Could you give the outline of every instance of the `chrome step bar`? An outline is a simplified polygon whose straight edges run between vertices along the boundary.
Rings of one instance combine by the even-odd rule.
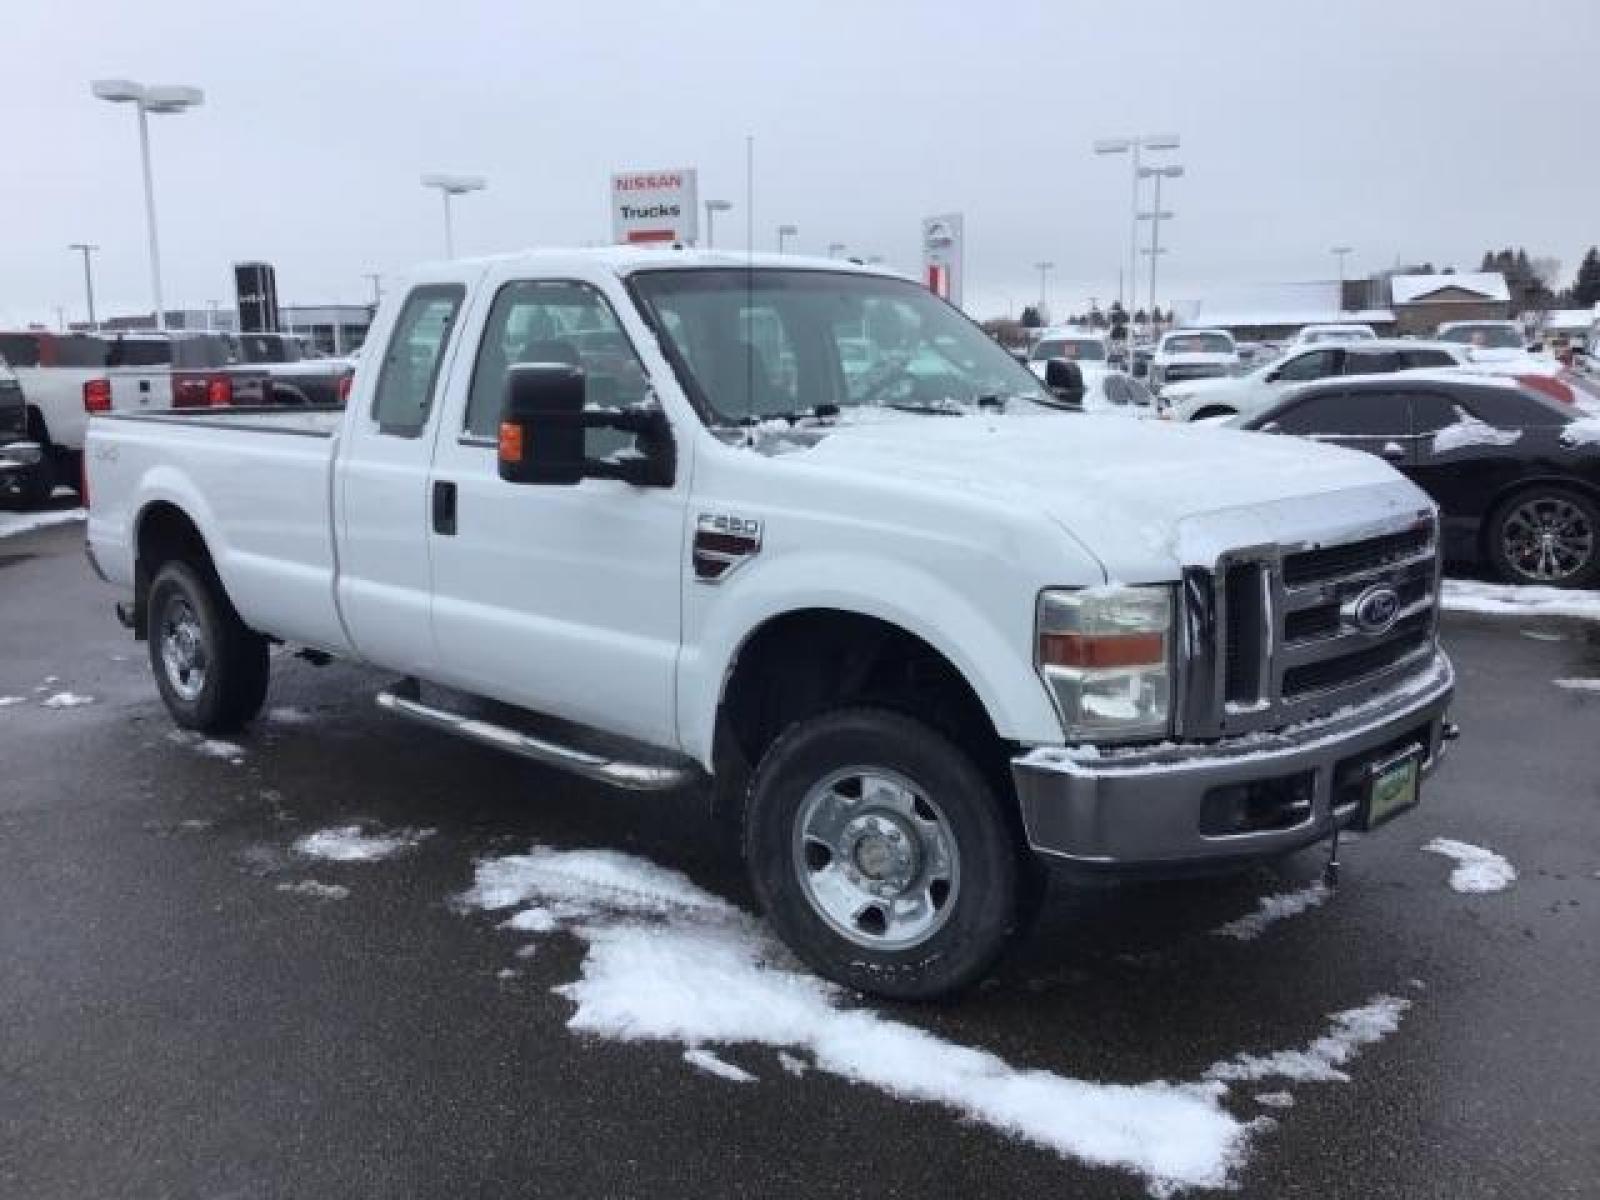
[[[689,784],[700,778],[697,769],[689,763],[630,761],[617,756],[601,754],[536,736],[503,725],[450,711],[421,701],[416,680],[406,680],[376,695],[378,708],[486,745],[505,750],[558,769],[621,788],[639,791],[669,791]]]

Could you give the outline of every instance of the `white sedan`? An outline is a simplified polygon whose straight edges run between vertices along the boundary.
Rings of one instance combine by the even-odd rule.
[[[1283,356],[1239,376],[1169,384],[1161,393],[1162,418],[1189,421],[1253,413],[1278,399],[1285,388],[1338,375],[1371,375],[1404,370],[1459,367],[1469,360],[1464,346],[1408,340],[1364,339],[1358,342],[1327,343],[1292,349]]]

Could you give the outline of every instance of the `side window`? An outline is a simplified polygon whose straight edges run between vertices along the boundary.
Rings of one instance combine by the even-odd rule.
[[[1304,382],[1322,379],[1337,372],[1338,351],[1331,349],[1323,349],[1302,354],[1291,359],[1278,369],[1275,376],[1277,380],[1289,382]]]
[[[562,363],[584,368],[588,407],[628,407],[646,402],[651,397],[646,373],[604,295],[588,284],[554,280],[509,282],[499,290],[487,320],[474,367],[466,413],[466,434],[480,438],[494,438],[510,367],[522,363]],[[632,436],[614,430],[589,430],[585,453],[599,459],[632,444]]]
[[[1405,437],[1410,433],[1406,395],[1383,392],[1328,392],[1308,397],[1300,404],[1277,419],[1281,430],[1288,433],[1337,437]]]
[[[1357,349],[1349,349],[1345,351],[1341,374],[1348,375],[1388,374],[1400,369],[1398,357],[1394,352]]]
[[[1447,352],[1439,349],[1411,349],[1401,353],[1402,364],[1404,368],[1448,368],[1458,366],[1457,360]]]
[[[1544,400],[1510,388],[1479,388],[1466,393],[1458,402],[1461,406],[1486,423],[1501,429],[1518,430],[1532,426],[1562,426],[1569,422],[1568,414],[1549,406]]]
[[[465,293],[462,285],[451,285],[424,285],[413,290],[407,297],[385,352],[373,402],[372,414],[382,433],[404,437],[417,437],[426,424],[445,349]]]
[[[1457,407],[1447,395],[1430,393],[1415,393],[1411,396],[1413,433],[1419,436],[1427,436],[1458,422]]]

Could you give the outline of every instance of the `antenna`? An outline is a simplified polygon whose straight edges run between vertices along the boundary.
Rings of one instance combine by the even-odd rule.
[[[745,313],[741,315],[746,327],[741,331],[745,345],[747,416],[753,421],[749,436],[752,446],[755,441],[753,423],[755,417],[754,376],[754,343],[755,327],[753,299],[754,273],[754,209],[753,201],[754,187],[754,139],[752,134],[746,134],[746,203],[747,245],[746,298]]]

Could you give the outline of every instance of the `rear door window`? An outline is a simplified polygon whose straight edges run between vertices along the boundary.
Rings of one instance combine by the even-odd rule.
[[[162,338],[119,338],[111,344],[106,365],[110,367],[158,367],[171,365],[173,360],[173,348],[171,342]]]
[[[1301,354],[1285,362],[1273,375],[1276,380],[1287,382],[1307,382],[1321,379],[1337,373],[1341,351],[1334,349],[1324,349]]]
[[[1345,351],[1341,373],[1345,375],[1391,374],[1399,368],[1399,359],[1395,352],[1352,348]]]
[[[464,288],[456,283],[419,286],[407,296],[388,344],[375,391],[372,413],[381,433],[403,437],[418,437],[427,422],[444,355],[464,296]]]
[[[1277,418],[1276,422],[1282,432],[1308,436],[1347,438],[1402,438],[1410,434],[1407,399],[1402,393],[1364,392],[1324,392],[1306,398]]]
[[[1458,366],[1457,360],[1448,352],[1437,349],[1409,349],[1399,353],[1404,368],[1448,368]]]

